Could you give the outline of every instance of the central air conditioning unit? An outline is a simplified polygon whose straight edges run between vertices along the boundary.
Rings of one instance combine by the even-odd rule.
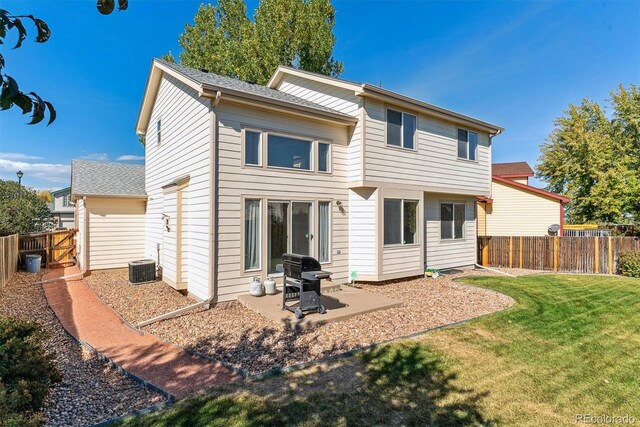
[[[156,280],[156,265],[155,260],[151,259],[146,259],[144,260],[138,260],[129,262],[129,281],[132,285],[152,282]]]

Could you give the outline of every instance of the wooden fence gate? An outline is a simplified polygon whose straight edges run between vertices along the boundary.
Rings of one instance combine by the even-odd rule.
[[[640,250],[640,239],[633,237],[575,237],[519,236],[479,236],[478,241],[478,262],[484,266],[510,268],[517,268],[565,272],[613,274],[617,272],[617,265],[619,254],[624,251],[635,250]]]
[[[18,241],[19,237],[17,233],[13,235],[5,236],[0,236],[0,288],[6,284],[17,270],[18,264]]]
[[[26,234],[20,235],[19,240],[19,254],[21,263],[25,261],[25,256],[29,254],[38,254],[42,256],[42,260],[41,265],[47,268],[61,268],[75,264],[76,250],[75,238],[76,230],[63,230],[42,233]]]

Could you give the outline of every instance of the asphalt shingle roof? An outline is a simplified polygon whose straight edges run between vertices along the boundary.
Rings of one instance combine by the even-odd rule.
[[[499,176],[533,176],[534,172],[528,164],[527,162],[511,162],[507,163],[492,163],[492,174]]]
[[[178,64],[156,59],[156,61],[174,70],[199,84],[209,85],[214,86],[223,90],[227,89],[257,96],[264,98],[300,106],[345,117],[346,118],[352,118],[353,117],[335,110],[278,90],[269,88],[269,87],[244,81],[238,79],[227,77]]]
[[[145,172],[144,165],[128,164],[104,162],[84,160],[72,160],[71,186],[73,195],[121,196],[146,196],[145,187]]]

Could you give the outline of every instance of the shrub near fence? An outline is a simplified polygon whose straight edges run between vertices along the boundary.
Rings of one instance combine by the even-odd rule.
[[[18,269],[18,261],[19,257],[18,244],[19,236],[15,234],[12,235],[0,237],[0,288],[4,286]]]
[[[478,262],[482,265],[490,267],[517,268],[565,272],[614,274],[617,270],[617,262],[621,253],[627,251],[640,250],[640,239],[632,237],[570,237],[524,236],[480,236],[478,240]]]

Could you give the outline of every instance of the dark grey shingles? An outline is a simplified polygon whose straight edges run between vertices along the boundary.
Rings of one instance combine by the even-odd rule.
[[[145,187],[145,178],[144,165],[127,164],[82,160],[72,160],[72,194],[77,195],[129,196],[146,196]]]
[[[313,109],[349,118],[354,118],[351,116],[332,109],[284,92],[264,86],[247,82],[233,78],[227,77],[174,63],[170,63],[156,58],[156,61],[180,73],[199,84],[209,85],[214,86],[223,90],[227,89],[265,98]]]

